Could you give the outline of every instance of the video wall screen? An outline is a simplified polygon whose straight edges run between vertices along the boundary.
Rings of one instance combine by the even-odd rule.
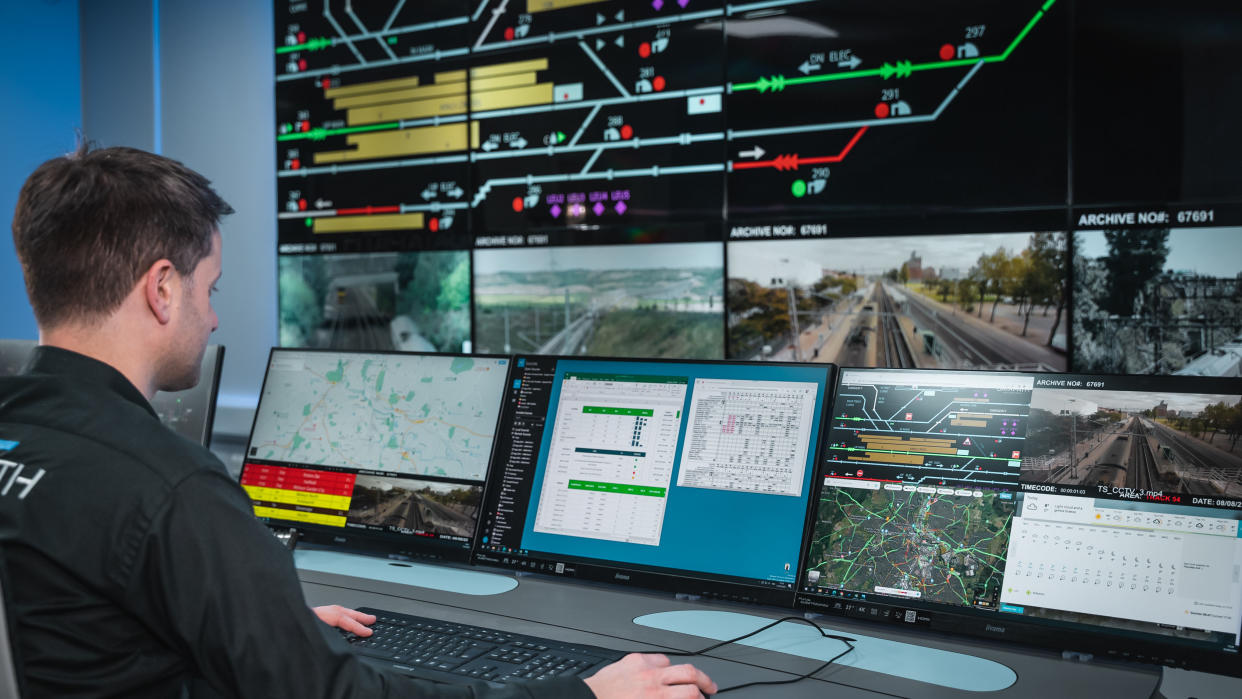
[[[845,366],[911,368],[1020,368],[1047,371],[1065,370],[1064,274],[1066,234],[1060,232],[830,238],[729,244],[730,264],[729,291],[731,356],[739,358],[830,362]]]
[[[1076,232],[1075,236],[1074,299],[1075,370],[1144,374],[1185,373],[1220,376],[1242,348],[1242,227],[1142,228]]]
[[[675,243],[659,245],[573,246],[475,251],[475,305],[478,350],[482,351],[571,355],[694,358],[720,358],[725,328],[721,320],[724,305],[723,252],[719,243]]]
[[[1242,87],[1228,57],[1242,53],[1242,14],[1219,3],[1104,0],[961,1],[949,7],[907,0],[778,0],[732,5],[716,0],[637,3],[612,0],[437,0],[415,3],[276,0],[275,12],[277,232],[282,346],[812,361],[865,366],[1242,375],[1242,317],[1234,306],[1242,227],[1242,132],[1235,124]]]

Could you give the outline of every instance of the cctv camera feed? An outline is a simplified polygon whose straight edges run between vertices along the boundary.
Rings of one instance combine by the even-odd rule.
[[[1205,228],[1134,228],[1078,232],[1074,234],[1074,370],[1113,373],[1242,376],[1242,227]]]
[[[428,251],[420,252],[279,256],[280,346],[340,349],[461,352],[470,350],[470,256],[468,251]]]
[[[477,486],[369,475],[359,475],[356,479],[346,519],[360,524],[395,530],[413,530],[435,535],[469,537],[473,535],[482,489]]]
[[[670,243],[654,245],[623,245],[488,249],[475,251],[475,297],[476,349],[485,352],[632,357],[721,358],[724,345],[723,249],[719,243]]]
[[[1070,389],[1042,388],[1032,398],[1022,469],[1022,481],[1070,486],[1083,489],[1092,497],[1157,495],[1185,501],[1196,498],[1213,501],[1217,498],[1242,500],[1242,451],[1236,446],[1242,434],[1242,395],[1219,393],[1193,393],[1153,390],[1084,390],[1078,387]]]
[[[1065,369],[1066,288],[1065,233],[1037,232],[840,238],[782,241],[733,242],[729,244],[729,356],[740,359],[827,362],[848,366],[907,368],[961,368],[1054,371]]]

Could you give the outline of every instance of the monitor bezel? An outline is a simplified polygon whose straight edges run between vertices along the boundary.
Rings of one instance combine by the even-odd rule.
[[[389,532],[365,531],[299,522],[257,517],[262,522],[275,529],[298,531],[299,543],[335,550],[381,556],[401,560],[432,560],[459,563],[470,563],[479,538],[482,510],[481,506],[466,547],[434,538],[403,535]],[[484,354],[441,352],[418,352],[387,350],[345,350],[326,348],[271,347],[258,397],[261,401],[269,376],[273,358],[278,353],[305,353],[409,356],[420,357],[460,357],[464,358],[506,360],[505,377],[500,396],[501,401],[507,394],[513,366],[512,356],[505,354]],[[503,403],[499,409],[491,447],[488,454],[484,477],[479,483],[481,503],[485,501],[490,480],[491,468],[499,441],[499,429],[503,413]],[[239,486],[251,459],[248,455],[258,417],[257,403],[243,454],[242,467],[238,474]]]
[[[672,592],[676,595],[791,608],[797,583],[788,588],[760,584],[752,579],[710,574],[683,569],[673,569],[622,562],[611,562],[543,552],[529,552],[525,555],[510,553],[497,554],[477,544],[472,561],[476,564],[529,573]],[[796,367],[820,370],[826,373],[820,413],[817,417],[820,438],[808,445],[813,465],[819,462],[827,406],[832,398],[837,366],[831,363],[767,362],[745,360],[656,358],[524,354],[513,354],[512,377],[517,375],[518,360],[571,361],[626,362],[657,364],[690,364],[728,366]],[[484,510],[488,510],[500,476],[499,464],[494,463],[484,497]],[[501,429],[508,425],[509,403],[507,399],[501,417]],[[810,507],[813,502],[808,484],[805,506]],[[487,516],[485,512],[480,519],[479,540],[484,535],[482,524]],[[511,380],[506,387],[506,400],[513,389]],[[558,572],[556,564],[563,564],[563,569]],[[799,562],[803,554],[799,548]],[[500,459],[497,451],[493,458]]]
[[[225,355],[225,347],[222,343],[218,345],[208,345],[207,351],[215,348],[215,358],[210,374],[211,383],[208,403],[206,407],[205,414],[203,433],[200,441],[205,448],[210,448],[212,438],[214,430],[214,420],[218,399],[218,394]]]
[[[1238,654],[1156,640],[1147,634],[1103,627],[1090,627],[1074,622],[1043,620],[991,611],[868,594],[864,600],[807,592],[802,589],[802,575],[809,564],[810,545],[818,510],[809,506],[801,549],[799,583],[795,586],[794,605],[799,611],[863,620],[891,628],[957,635],[1053,651],[1086,654],[1118,661],[1135,662],[1242,677],[1242,663]],[[1022,375],[1040,379],[1082,379],[1085,390],[1120,390],[1108,388],[1088,389],[1085,380],[1098,379],[1119,381],[1138,390],[1163,390],[1170,393],[1198,393],[1242,395],[1242,378],[1165,375],[1139,375],[1107,373],[998,371],[966,369],[900,369],[880,367],[838,367],[833,390],[833,406],[826,406],[825,415],[830,417],[845,372],[855,370],[874,372],[913,371],[924,373],[959,374]],[[815,477],[810,503],[818,502],[825,486],[822,477]],[[915,611],[915,622],[898,621],[894,614]],[[878,607],[890,616],[884,621],[875,619],[869,611]],[[821,441],[828,440],[831,427],[821,434]],[[852,610],[837,607],[837,603],[854,605]]]

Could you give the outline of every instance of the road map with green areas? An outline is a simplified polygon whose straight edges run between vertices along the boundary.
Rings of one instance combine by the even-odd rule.
[[[507,360],[481,357],[285,351],[271,362],[251,441],[251,457],[354,469],[477,480],[485,477],[506,378]]]
[[[810,552],[807,580],[822,588],[886,594],[989,609],[997,606],[1013,509],[1012,501],[1000,499],[1002,494],[986,492],[980,497],[899,491],[826,487],[820,501],[816,529]]]

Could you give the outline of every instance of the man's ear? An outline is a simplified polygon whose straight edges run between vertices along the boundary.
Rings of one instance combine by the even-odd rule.
[[[180,281],[173,265],[169,259],[160,259],[153,264],[143,276],[141,282],[148,307],[159,323],[166,324],[170,322],[175,286]]]

